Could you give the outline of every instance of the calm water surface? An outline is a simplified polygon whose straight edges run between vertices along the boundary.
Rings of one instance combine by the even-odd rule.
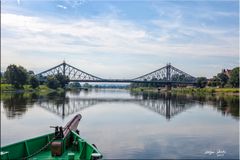
[[[44,96],[40,96],[35,94],[1,94],[1,146],[54,131],[48,126],[53,125],[65,125],[74,115],[78,113],[82,114],[82,119],[78,127],[80,131],[81,136],[89,142],[96,144],[99,149],[103,154],[105,158],[143,158],[147,159],[166,158],[191,158],[230,159],[239,157],[239,98],[234,96],[226,97],[211,96],[205,97],[197,97],[188,95],[184,96],[178,96],[169,94],[151,93],[132,93],[127,90],[109,89],[103,90],[82,91],[68,92],[62,94],[52,94]]]

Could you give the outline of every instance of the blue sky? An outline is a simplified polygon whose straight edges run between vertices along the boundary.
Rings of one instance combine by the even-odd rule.
[[[68,63],[87,72],[103,78],[134,78],[154,70],[162,67],[169,62],[174,66],[194,76],[202,76],[211,77],[219,72],[224,68],[232,68],[239,65],[239,6],[238,1],[209,0],[165,1],[161,0],[145,1],[113,1],[67,0],[2,0],[1,21],[1,34],[2,46],[1,63],[2,65],[1,70],[5,70],[9,64],[16,64],[21,65],[37,73],[60,63],[64,60]]]

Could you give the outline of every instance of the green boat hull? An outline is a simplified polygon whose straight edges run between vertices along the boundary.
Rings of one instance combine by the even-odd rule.
[[[102,158],[102,154],[100,153],[96,147],[88,143],[83,139],[75,132],[71,130],[71,133],[66,137],[64,139],[56,140],[54,141],[60,141],[62,145],[62,149],[61,147],[62,152],[61,156],[53,156],[51,151],[50,144],[51,142],[54,138],[54,133],[49,134],[41,136],[20,142],[2,147],[1,148],[1,160],[23,159],[32,159],[36,160],[41,159],[49,159],[47,160],[56,159],[62,159],[60,160],[67,159],[80,159],[84,160],[97,159]]]

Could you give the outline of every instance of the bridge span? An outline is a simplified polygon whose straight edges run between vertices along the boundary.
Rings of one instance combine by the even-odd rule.
[[[64,62],[63,63],[51,68],[36,75],[39,80],[42,81],[46,81],[47,77],[55,75],[60,74],[67,76],[71,82],[104,82],[108,83],[112,82],[117,83],[157,83],[166,85],[181,84],[187,84],[194,85],[196,82],[196,78],[172,66],[170,63],[165,66],[161,68],[133,79],[107,79],[98,77],[83,71]]]

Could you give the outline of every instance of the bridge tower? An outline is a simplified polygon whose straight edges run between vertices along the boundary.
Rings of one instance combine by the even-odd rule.
[[[63,74],[65,77],[66,73],[66,71],[65,73],[66,69],[66,63],[64,59],[63,64]]]
[[[167,63],[166,68],[166,75],[167,81],[166,88],[167,90],[171,90],[171,81],[170,83],[171,79],[171,63]]]
[[[170,81],[171,74],[170,70],[171,68],[171,64],[169,63],[167,63],[166,68],[166,72],[167,76],[166,74],[167,81]]]

